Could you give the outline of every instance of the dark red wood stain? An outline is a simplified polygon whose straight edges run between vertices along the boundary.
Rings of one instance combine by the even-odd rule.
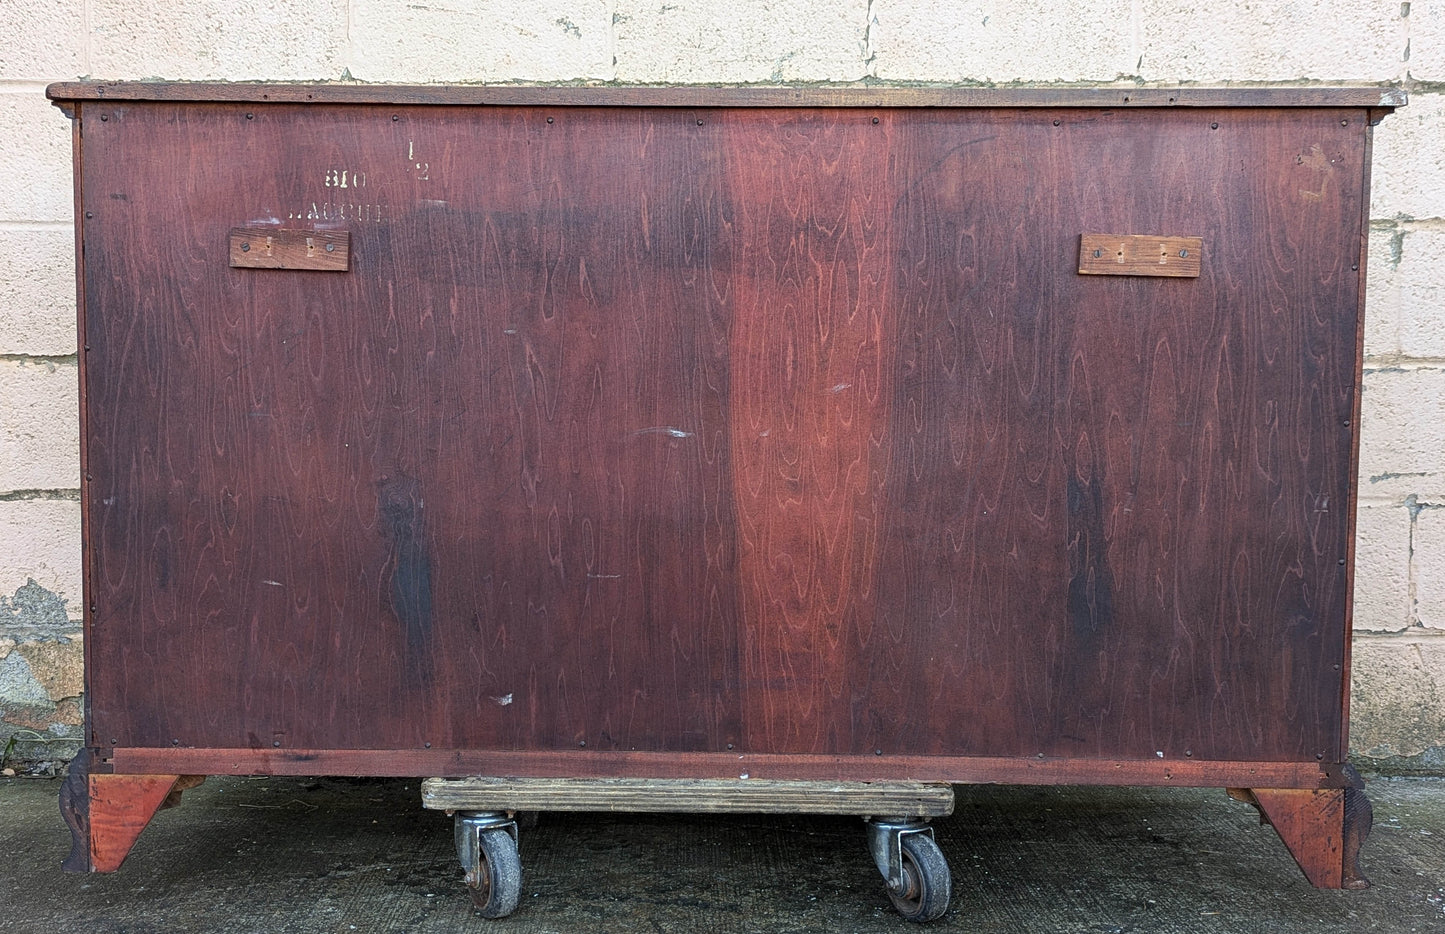
[[[100,744],[151,748],[553,750],[1300,762],[1340,758],[1348,545],[1365,148],[1364,110],[486,107],[84,101],[86,451],[92,729]],[[1188,233],[1209,245],[1197,280],[1077,275],[1079,234],[1090,231]],[[230,268],[226,231],[267,225],[349,231],[350,271],[333,274]]]

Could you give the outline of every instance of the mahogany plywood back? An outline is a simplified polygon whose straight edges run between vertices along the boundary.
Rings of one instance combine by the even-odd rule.
[[[593,750],[1303,761],[1342,756],[1368,112],[1363,108],[870,108],[487,106],[85,100],[83,104],[84,343],[91,726],[97,745],[240,748]],[[1200,237],[1204,253],[1198,277],[1079,275],[1081,234]],[[229,231],[273,228],[347,232],[349,270],[232,268]]]

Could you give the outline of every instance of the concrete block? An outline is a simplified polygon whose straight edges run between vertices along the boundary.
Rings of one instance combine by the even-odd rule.
[[[1403,229],[1400,263],[1397,272],[1400,290],[1399,327],[1400,351],[1405,357],[1445,359],[1445,261],[1445,224],[1426,225],[1405,225]]]
[[[84,0],[8,0],[0,6],[0,36],[6,37],[0,44],[0,80],[44,81],[74,79],[85,72]]]
[[[28,642],[18,645],[13,652],[25,660],[35,681],[51,702],[57,702],[69,697],[79,697],[84,691],[83,645],[80,638],[71,640],[52,640]]]
[[[1431,91],[1413,91],[1407,106],[1388,115],[1375,130],[1373,157],[1371,215],[1376,218],[1417,219],[1445,217],[1445,94]]]
[[[0,354],[20,354],[40,356],[58,356],[74,354],[77,348],[76,329],[76,296],[73,231],[69,228],[21,227],[0,227],[0,254],[7,258],[0,266]]]
[[[138,4],[129,0],[90,0],[90,69],[93,74],[104,77],[233,80],[339,78],[343,72],[347,37],[348,7],[347,0],[194,0],[183,5]]]
[[[0,221],[71,221],[73,212],[71,173],[71,122],[46,99],[40,89],[27,89],[0,89],[0,154]]]
[[[1411,623],[1411,605],[1409,584],[1411,513],[1404,505],[1362,505],[1357,512],[1353,626],[1358,631],[1396,632],[1406,629]]]
[[[1412,550],[1413,574],[1416,590],[1415,614],[1418,624],[1428,628],[1445,630],[1445,498],[1429,504],[1418,503]]]
[[[1171,0],[1142,0],[1138,5],[1139,57],[1135,71],[1148,81],[1287,81],[1311,78],[1338,81],[1386,81],[1404,77],[1406,39],[1400,4],[1358,0],[1304,0],[1283,4],[1194,4]]]
[[[1363,384],[1359,493],[1366,499],[1392,498],[1398,500],[1415,493],[1426,499],[1445,496],[1445,368],[1367,367]]]
[[[1406,20],[1409,45],[1406,65],[1410,77],[1420,81],[1440,82],[1445,79],[1445,6],[1437,2],[1420,2],[1404,4],[1410,9]]]
[[[455,0],[446,4],[399,4],[383,0],[356,0],[352,5],[350,72],[361,81],[426,82],[434,81],[493,82],[514,80],[553,81],[580,79],[611,79],[613,71],[612,4],[606,0],[537,0],[523,4],[491,0]]]
[[[21,490],[74,489],[79,487],[78,367],[72,364],[58,364],[53,362],[3,361],[0,365],[0,493]]]
[[[1407,234],[1405,226],[1392,222],[1388,227],[1374,226],[1369,233],[1366,289],[1365,352],[1366,358],[1398,355],[1400,347],[1400,317],[1401,293],[1399,268],[1402,261],[1404,241]]]
[[[0,737],[8,737],[18,728],[65,737],[82,723],[83,716],[80,699],[84,675],[80,641],[72,643],[27,644],[22,648],[39,651],[43,671],[34,670],[20,647],[0,661]],[[70,690],[74,692],[54,699],[43,680],[49,679],[56,690]],[[22,758],[25,752],[17,749]]]
[[[957,81],[1110,81],[1136,72],[1137,56],[1133,49],[1131,0],[1101,0],[1090,5],[1051,0],[1026,4],[1011,4],[990,0],[966,0],[946,5],[928,0],[900,0],[873,4],[871,29],[872,73],[883,79]]]
[[[1445,743],[1445,636],[1426,634],[1419,637],[1356,635],[1353,649],[1350,742],[1352,753],[1377,758],[1414,756]]]
[[[0,501],[0,594],[12,593],[22,588],[32,579],[37,585],[65,600],[71,618],[79,618],[82,610],[81,537],[81,517],[80,502],[72,500],[33,499],[16,501]]]
[[[672,83],[730,82],[855,81],[867,73],[868,0],[796,0],[741,0],[735,3],[720,3],[713,0],[678,0],[668,3],[618,0],[614,18],[617,81]]]
[[[12,651],[0,664],[0,708],[23,707],[45,707],[53,704],[44,688],[34,674],[24,656],[18,651]]]

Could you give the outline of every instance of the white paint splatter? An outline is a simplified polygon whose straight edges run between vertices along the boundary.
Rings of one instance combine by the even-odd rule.
[[[668,426],[659,426],[649,428],[641,429],[633,433],[633,437],[648,434],[665,434],[671,437],[678,438],[689,438],[695,435],[691,432]]]

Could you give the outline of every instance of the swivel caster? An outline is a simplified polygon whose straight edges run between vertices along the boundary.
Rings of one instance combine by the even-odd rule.
[[[886,883],[890,900],[896,910],[907,920],[921,922],[936,920],[947,911],[951,893],[951,877],[949,867],[933,836],[932,828],[922,821],[903,819],[899,820],[868,820],[868,847]]]
[[[520,898],[522,874],[517,844],[517,825],[513,819],[501,813],[458,813],[455,818],[455,837],[458,854],[474,905],[483,917],[491,919],[506,917],[516,909]]]

